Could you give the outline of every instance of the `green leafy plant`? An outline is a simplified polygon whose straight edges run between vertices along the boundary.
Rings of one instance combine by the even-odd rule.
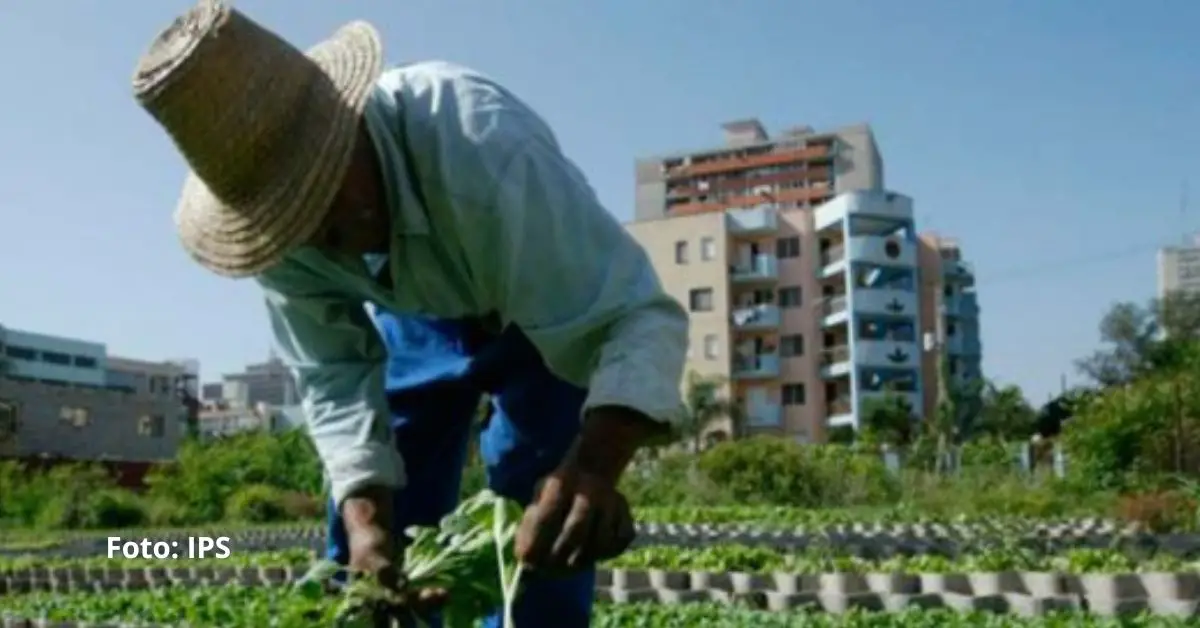
[[[513,555],[513,543],[522,512],[520,505],[485,489],[462,502],[457,510],[444,518],[436,528],[409,527],[406,533],[410,540],[403,556],[404,575],[398,590],[382,586],[377,580],[363,574],[351,574],[351,581],[342,590],[342,599],[336,616],[338,625],[348,628],[375,626],[375,616],[384,608],[404,608],[412,593],[427,589],[439,589],[447,592],[447,604],[440,611],[445,628],[470,628],[497,608],[503,608],[505,628],[512,628],[512,608],[520,587],[522,568]],[[330,561],[321,561],[296,585],[306,597],[318,597],[324,594],[326,586],[344,567]],[[422,618],[410,615],[420,625],[425,625]]]

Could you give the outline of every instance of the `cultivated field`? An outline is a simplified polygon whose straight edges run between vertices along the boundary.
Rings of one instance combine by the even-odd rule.
[[[854,522],[791,509],[691,509],[642,510],[639,543],[628,555],[603,566],[598,582],[598,607],[594,625],[603,627],[736,626],[950,627],[963,626],[1186,626],[1200,621],[1199,535],[1155,535],[1099,520],[973,522],[969,521]],[[316,525],[252,529],[134,530],[110,533],[127,538],[181,539],[202,534],[230,537],[228,559],[108,560],[105,538],[79,534],[50,546],[0,549],[0,613],[6,626],[329,626],[335,605],[325,598],[304,596],[289,584],[306,572],[322,547],[322,532]]]

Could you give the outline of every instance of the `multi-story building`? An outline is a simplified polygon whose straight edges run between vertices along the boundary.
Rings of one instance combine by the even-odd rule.
[[[0,328],[0,343],[3,353],[0,381],[0,456],[30,458],[60,458],[86,460],[154,461],[173,458],[181,440],[184,409],[171,378],[186,372],[187,367],[171,363],[150,363],[108,356],[105,344]]]
[[[975,286],[975,275],[973,266],[965,260],[957,240],[932,233],[920,235],[921,300],[924,344],[927,352],[923,367],[924,381],[937,383],[940,369],[945,371],[947,390],[982,377],[982,346],[980,324],[980,309]],[[936,407],[938,391],[935,386],[929,386],[924,392],[923,402],[926,413],[931,414]],[[939,364],[939,358],[945,358],[944,368]]]
[[[1157,296],[1161,298],[1172,292],[1181,292],[1200,293],[1200,236],[1196,236],[1190,245],[1161,248],[1157,255]]]
[[[891,390],[907,397],[917,417],[925,413],[922,365],[930,356],[922,344],[921,271],[911,198],[885,190],[882,159],[869,126],[861,124],[824,133],[801,127],[771,139],[756,120],[726,124],[726,144],[719,148],[638,160],[635,220],[627,228],[646,249],[668,291],[688,309],[692,325],[688,370],[726,380],[726,393],[741,406],[746,431],[785,433],[803,442],[823,440],[827,427],[856,426],[863,401]]]

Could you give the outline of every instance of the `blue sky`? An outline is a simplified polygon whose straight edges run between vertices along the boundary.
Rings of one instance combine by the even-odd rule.
[[[873,125],[885,159],[888,187],[915,197],[919,227],[959,237],[978,272],[986,374],[1021,386],[1039,403],[1097,342],[1097,320],[1113,301],[1151,298],[1155,282],[1154,249],[1197,227],[1200,208],[1200,40],[1194,38],[1200,4],[1186,0],[1123,1],[1113,0],[887,0],[718,2],[714,0],[486,1],[246,0],[236,5],[305,48],[350,19],[368,18],[384,32],[389,62],[439,58],[470,65],[504,82],[544,114],[611,210],[623,220],[631,216],[634,156],[718,143],[723,121],[757,115],[772,131],[797,124],[825,127],[867,120]],[[171,215],[183,174],[183,161],[130,95],[129,79],[137,57],[159,29],[189,5],[184,0],[56,1],[6,3],[0,23],[0,191],[0,321],[7,326],[105,341],[113,353],[148,358],[197,356],[209,377],[262,358],[270,347],[264,311],[255,285],[211,276],[187,258],[175,240]],[[1191,215],[1179,212],[1181,183],[1192,176],[1195,202]]]

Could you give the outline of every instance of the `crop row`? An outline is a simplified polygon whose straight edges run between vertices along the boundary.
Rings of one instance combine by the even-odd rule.
[[[1099,518],[1053,519],[1011,518],[929,518],[906,512],[880,513],[799,509],[782,507],[665,507],[636,509],[636,517],[644,531],[652,533],[671,527],[687,534],[715,530],[768,530],[800,533],[833,532],[849,532],[891,534],[927,534],[937,536],[1019,535],[1039,533],[1120,534],[1135,531],[1131,526]],[[100,531],[25,532],[0,530],[0,549],[23,550],[43,548],[55,545],[101,540],[110,535],[149,537],[218,535],[241,539],[315,537],[323,535],[323,527],[309,522],[293,522],[284,524],[264,525],[219,524],[176,528],[135,528]]]
[[[855,573],[878,572],[916,573],[957,573],[1023,571],[1076,573],[1111,573],[1200,571],[1200,563],[1165,554],[1141,557],[1114,549],[1074,549],[1051,555],[1000,547],[952,557],[941,555],[902,555],[873,559],[840,552],[835,547],[800,552],[782,552],[767,547],[730,544],[717,544],[701,548],[687,548],[675,546],[646,546],[636,548],[605,565],[610,568],[759,573]],[[304,548],[262,552],[236,552],[225,558],[185,559],[128,559],[103,555],[86,558],[62,558],[31,556],[16,558],[0,558],[0,576],[46,578],[69,573],[87,573],[96,578],[111,577],[130,571],[186,570],[194,567],[251,568],[288,566],[302,568],[312,563],[318,555]]]
[[[280,628],[306,628],[316,625],[331,625],[336,605],[322,599],[302,597],[287,589],[259,589],[225,587],[134,592],[113,592],[102,595],[72,594],[45,594],[0,598],[0,624],[6,628],[25,628],[36,626],[111,628],[126,626],[188,626],[195,628],[274,626]],[[661,605],[630,604],[626,605],[598,604],[592,625],[601,628],[690,628],[696,626],[719,626],[730,628],[962,628],[971,627],[1008,628],[1182,628],[1194,624],[1195,619],[1142,615],[1104,619],[1075,612],[1056,613],[1039,617],[1025,617],[978,612],[959,612],[943,609],[914,609],[890,614],[852,610],[836,615],[805,611],[763,612],[717,604]]]

